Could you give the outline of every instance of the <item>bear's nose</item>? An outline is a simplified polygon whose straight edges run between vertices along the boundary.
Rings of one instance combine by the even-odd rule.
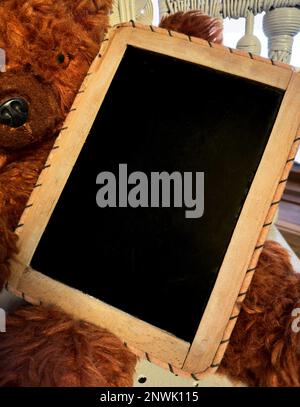
[[[12,98],[7,100],[0,105],[0,123],[11,127],[16,128],[21,126],[26,123],[29,115],[29,107],[27,101],[23,98]]]

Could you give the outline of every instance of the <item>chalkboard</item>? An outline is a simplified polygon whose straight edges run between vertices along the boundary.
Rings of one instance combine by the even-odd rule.
[[[193,339],[215,282],[242,208],[271,133],[285,91],[258,82],[132,46],[128,46],[77,161],[39,243],[31,263],[33,268],[57,280],[80,290],[189,342]],[[96,202],[97,191],[96,176],[106,170],[118,176],[119,164],[127,164],[128,175],[135,171],[143,172],[150,179],[152,172],[204,172],[204,214],[198,218],[187,218],[185,207],[167,207],[99,207]]]

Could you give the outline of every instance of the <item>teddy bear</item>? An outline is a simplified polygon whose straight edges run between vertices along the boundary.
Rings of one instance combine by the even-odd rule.
[[[39,0],[4,0],[0,5],[0,14],[10,12],[0,32],[1,46],[7,49],[7,67],[5,87],[0,86],[1,106],[0,144],[2,148],[0,180],[1,214],[1,277],[3,283],[9,274],[8,258],[16,249],[16,239],[14,232],[29,195],[52,147],[59,130],[92,60],[95,55],[107,26],[107,16],[111,1]],[[131,386],[137,359],[118,338],[107,331],[86,322],[75,320],[56,307],[26,305],[7,316],[7,333],[0,336],[0,386]],[[299,306],[300,290],[300,276],[294,272],[290,263],[288,253],[275,242],[266,242],[249,290],[242,305],[240,314],[225,355],[218,372],[248,385],[275,386],[300,386],[300,360],[299,347],[300,335],[291,329],[293,318],[292,311]],[[180,12],[162,19],[161,27],[219,43],[222,41],[222,26],[220,22],[198,12]],[[24,56],[14,55],[19,46]],[[4,3],[7,10],[1,9]],[[56,42],[56,33],[60,33]]]
[[[42,170],[46,170],[45,163],[60,129],[92,61],[96,56],[107,31],[112,0],[1,0],[0,5],[0,48],[5,51],[6,63],[5,72],[1,73],[0,94],[0,292],[9,275],[9,259],[17,250],[17,238],[15,232],[22,212]],[[5,375],[5,382],[26,386],[43,385],[68,385],[123,386],[132,384],[132,380],[136,357],[128,351],[120,340],[105,330],[94,327],[87,323],[74,321],[59,310],[24,308],[20,313],[24,326],[18,325],[20,334],[16,336],[32,343],[35,355],[35,362],[31,359],[29,350],[24,365],[19,358],[10,357],[11,347],[5,347],[6,357],[2,354],[1,365],[4,369],[9,360],[15,360],[16,364],[11,372]],[[48,339],[48,344],[52,343],[52,350],[42,346],[39,353],[34,344],[35,332],[38,326]],[[46,370],[41,374],[41,362],[46,360],[46,354],[53,355]],[[60,365],[61,369],[56,369],[55,360],[63,355],[67,358]],[[72,351],[78,355],[77,367],[70,355]],[[0,339],[3,347],[6,341],[4,335]]]
[[[111,6],[111,0],[27,0],[3,0],[0,4],[0,48],[6,52],[6,72],[1,73],[0,100],[0,289],[9,276],[8,260],[16,250],[16,236],[14,232],[30,194],[44,165],[50,150],[92,61],[97,53],[108,27],[108,16]]]

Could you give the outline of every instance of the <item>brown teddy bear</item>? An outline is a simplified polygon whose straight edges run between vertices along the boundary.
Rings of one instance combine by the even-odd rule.
[[[113,0],[2,0],[0,4],[0,47],[6,52],[6,73],[1,73],[0,96],[0,292],[9,275],[9,258],[17,250],[15,230],[30,195],[59,131],[93,59],[97,54],[108,27],[108,16]],[[1,385],[36,386],[131,386],[136,359],[115,336],[104,330],[83,322],[76,321],[57,310],[29,307],[19,311],[18,316],[12,316],[8,323],[8,335],[1,335],[0,341],[2,348],[1,363],[2,373],[0,381]],[[10,335],[11,332],[20,341],[16,348],[27,350],[23,359],[15,354]],[[9,365],[14,360],[15,366]]]
[[[0,4],[0,47],[6,52],[6,72],[1,74],[0,99],[0,290],[9,275],[8,259],[16,250],[16,237],[14,232],[27,201],[41,171],[55,139],[90,65],[97,53],[108,27],[108,15],[113,0],[2,0]]]
[[[0,180],[0,264],[0,277],[4,282],[8,275],[7,260],[16,248],[16,239],[13,232],[56,136],[93,58],[96,54],[107,25],[107,14],[111,1],[69,0],[4,0],[0,7],[0,14],[4,22],[0,29],[0,47],[7,50],[7,69],[0,87],[0,144],[2,148]],[[6,334],[0,336],[0,386],[127,386],[132,384],[136,359],[114,335],[89,323],[75,320],[57,309],[38,306],[25,306],[8,316]],[[300,386],[300,336],[291,329],[293,308],[299,307],[300,287],[300,278],[292,269],[286,251],[275,243],[267,242],[260,258],[254,278],[246,298],[219,371],[249,385],[288,386]],[[161,27],[221,43],[222,33],[220,22],[196,12],[178,13],[162,20]]]

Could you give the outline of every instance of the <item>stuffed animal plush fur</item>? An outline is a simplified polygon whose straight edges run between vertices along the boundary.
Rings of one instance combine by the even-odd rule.
[[[133,382],[133,377],[136,361],[136,357],[113,335],[105,330],[83,321],[76,321],[57,309],[32,306],[28,306],[20,309],[8,317],[7,326],[7,333],[0,336],[0,386],[27,387],[92,387],[131,386]]]
[[[160,27],[164,28],[170,31],[174,31],[182,33],[187,35],[196,37],[204,39],[210,42],[218,43],[222,43],[223,39],[223,26],[222,21],[218,19],[214,19],[204,14],[199,11],[192,11],[188,12],[179,12],[163,17],[160,23]]]
[[[1,230],[0,251],[0,276],[4,282],[8,275],[8,258],[15,249],[16,239],[13,232],[52,145],[53,141],[92,59],[96,53],[107,24],[106,14],[111,1],[56,1],[40,0],[23,1],[4,0],[0,7],[0,15],[5,23],[0,29],[0,46],[8,49],[8,66],[6,90],[0,85],[0,102],[16,96],[26,98],[33,112],[23,129],[8,129],[7,125],[0,125],[0,144],[3,156],[0,177],[0,226]],[[58,309],[32,306],[26,306],[8,316],[7,333],[0,336],[0,386],[118,386],[131,385],[136,359],[115,336],[104,330],[82,321],[76,321]],[[300,277],[292,271],[287,252],[274,242],[267,242],[260,258],[256,273],[244,303],[219,372],[249,385],[276,386],[300,386],[300,335],[291,329],[293,309],[299,307]],[[220,22],[196,12],[177,14],[166,18],[161,22],[162,27],[218,42],[222,41],[222,30]],[[18,57],[19,48],[25,47],[23,57]],[[10,10],[10,19],[3,16]],[[65,39],[68,34],[73,41]],[[50,54],[52,63],[47,60]],[[62,17],[65,23],[60,25]],[[46,108],[49,114],[44,114]]]
[[[300,309],[300,274],[293,271],[287,251],[275,242],[267,241],[260,257],[259,262],[241,311],[220,368],[219,372],[227,375],[233,379],[241,381],[252,386],[291,386],[300,387],[300,326],[295,319],[296,315],[292,314],[293,310]],[[296,329],[292,329],[294,324]]]

